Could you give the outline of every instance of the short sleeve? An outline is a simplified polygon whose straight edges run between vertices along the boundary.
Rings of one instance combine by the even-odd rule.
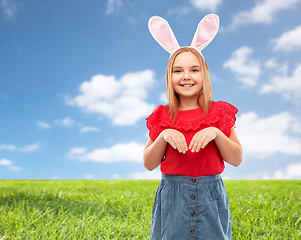
[[[146,118],[146,123],[147,127],[149,130],[149,137],[154,141],[155,141],[157,137],[158,137],[162,130],[161,131],[160,120],[161,122],[164,106],[162,105],[160,105],[156,107],[151,114],[151,115]]]
[[[229,137],[231,133],[231,129],[235,124],[236,120],[236,116],[234,116],[238,113],[238,109],[232,105],[226,102],[217,102],[219,103],[218,106],[220,117],[220,121],[219,126],[220,124],[220,130],[228,137]]]

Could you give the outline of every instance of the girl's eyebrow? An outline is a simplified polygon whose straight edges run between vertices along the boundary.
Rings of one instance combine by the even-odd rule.
[[[201,66],[199,65],[192,65],[194,66],[190,66],[190,68],[198,67],[201,68]],[[182,66],[173,66],[173,68],[182,68]]]

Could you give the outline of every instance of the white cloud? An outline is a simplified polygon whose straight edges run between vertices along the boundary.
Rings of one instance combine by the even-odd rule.
[[[17,166],[12,166],[8,168],[10,169],[8,170],[17,171],[22,171],[23,169]]]
[[[181,6],[183,7],[170,8],[167,12],[167,15],[171,16],[172,15],[185,15],[189,13],[190,13],[191,10],[190,7],[185,7]]]
[[[208,10],[214,12],[216,11],[218,7],[222,2],[222,0],[190,0],[191,4],[195,7],[202,11]]]
[[[247,46],[243,46],[232,53],[232,55],[231,59],[224,63],[223,66],[224,68],[228,68],[232,71],[237,74],[237,79],[245,84],[245,85],[253,87],[257,85],[257,79],[259,75],[261,72],[260,66],[260,62],[249,58],[249,55],[253,53],[253,49]]]
[[[37,144],[27,145],[28,146],[18,148],[18,151],[25,152],[30,152],[35,151],[39,149],[39,144],[35,143]]]
[[[17,11],[17,8],[15,4],[12,0],[0,0],[0,5],[3,11],[5,16],[9,18],[14,18],[15,15]]]
[[[122,5],[122,1],[120,0],[108,0],[107,5],[106,13],[107,15],[112,14],[117,11],[119,10]]]
[[[84,125],[78,122],[77,122],[71,118],[70,117],[66,117],[66,118],[59,120],[55,120],[54,123],[55,124],[62,127],[71,127],[75,126],[80,127],[80,130],[78,130],[82,133],[91,132],[97,132],[101,131],[97,128],[92,126],[82,126]],[[45,122],[37,121],[37,126],[38,124],[39,129],[49,129],[50,127],[50,125],[49,124]]]
[[[54,124],[63,127],[71,127],[75,126],[80,127],[80,131],[81,133],[88,132],[97,132],[101,131],[97,128],[92,126],[84,126],[79,122],[77,122],[71,118],[70,117],[66,117],[66,118],[54,121]],[[37,126],[38,124],[39,129],[48,129],[50,128],[50,124],[41,121],[37,121]]]
[[[279,66],[279,64],[275,58],[273,58],[269,59],[265,64],[265,67],[268,68],[273,69],[274,68],[278,68]]]
[[[282,10],[286,10],[292,8],[294,4],[298,2],[299,0],[266,0],[262,1],[257,1],[256,5],[250,10],[244,11],[239,12],[234,18],[229,29],[233,30],[237,28],[238,26],[256,23],[271,23],[275,18],[275,14],[281,11]]]
[[[76,106],[88,112],[99,114],[103,115],[112,120],[114,125],[129,125],[134,124],[141,118],[149,115],[154,108],[153,104],[149,104],[144,100],[147,96],[147,89],[151,87],[155,83],[154,72],[150,70],[140,72],[124,74],[118,82],[114,76],[95,75],[90,82],[84,82],[80,85],[79,90],[81,94],[72,99],[66,99],[66,104]]]
[[[168,104],[168,101],[166,93],[165,92],[161,94],[160,93],[160,98],[159,98],[161,103],[164,104]]]
[[[39,144],[37,143],[29,145],[22,147],[17,147],[14,145],[10,145],[6,144],[0,145],[0,151],[3,150],[12,151],[29,152],[35,151],[39,149]]]
[[[73,148],[67,153],[67,157],[71,159],[79,160],[84,161],[91,161],[109,163],[124,161],[142,163],[142,155],[145,145],[133,142],[126,144],[117,144],[110,148],[106,148],[96,149],[89,153],[86,148]]]
[[[237,118],[236,130],[243,146],[244,154],[258,158],[266,158],[278,152],[290,155],[301,155],[301,121],[294,117],[291,113],[285,112],[266,118],[260,118],[253,112],[243,114]],[[299,138],[295,136],[299,134]]]
[[[275,76],[276,72],[278,74],[284,75],[287,75],[289,68],[289,61],[284,61],[286,62],[279,63],[276,58],[272,58],[268,60],[267,60],[264,66],[268,71],[269,69],[269,75],[270,77]]]
[[[273,172],[271,172],[267,171],[258,173],[252,174],[247,175],[246,178],[251,179],[301,179],[301,163],[293,163],[295,164],[288,165],[286,168],[277,170]]]
[[[271,42],[275,45],[273,49],[275,51],[280,50],[287,51],[291,51],[301,49],[301,26],[299,26],[294,29],[290,31],[286,32],[283,33],[279,38],[271,40]]]
[[[138,172],[126,175],[131,179],[161,179],[161,173],[159,169],[154,169],[156,170],[150,171]]]
[[[55,124],[60,125],[58,126],[70,127],[74,125],[75,123],[75,121],[69,117],[67,117],[61,120],[55,120]]]
[[[131,17],[128,17],[127,20],[129,23],[135,26],[136,26],[138,22],[135,18]]]
[[[0,166],[4,166],[8,167],[9,170],[14,171],[22,171],[22,170],[21,168],[17,166],[13,166],[12,161],[7,159],[4,159],[4,158],[0,160]]]
[[[92,174],[86,174],[85,177],[87,179],[93,179],[94,177],[94,175]]]
[[[49,129],[50,127],[51,126],[47,123],[42,121],[37,121],[37,125],[39,129]]]
[[[99,132],[99,129],[95,127],[89,126],[85,126],[81,128],[80,131],[81,132]]]
[[[301,163],[295,163],[297,164],[292,164],[287,167],[285,168],[287,169],[275,171],[274,174],[273,173],[275,179],[294,179],[296,178],[301,179]]]
[[[13,145],[4,144],[0,145],[0,151],[3,150],[13,151],[16,150],[16,146],[14,145]]]
[[[74,159],[78,159],[79,156],[80,158],[80,156],[85,154],[87,150],[85,149],[87,148],[79,147],[77,148],[73,148],[69,151],[67,155],[69,157],[67,158]]]
[[[1,159],[0,161],[0,165],[3,166],[11,166],[12,165],[12,161],[11,161],[7,159]]]
[[[288,76],[285,70],[283,74],[276,75],[271,79],[269,84],[266,84],[262,85],[261,89],[261,93],[265,93],[274,92],[281,94],[285,99],[292,100],[301,98],[301,64],[299,64],[295,69],[292,74],[291,76]]]
[[[114,179],[121,179],[121,176],[119,174],[115,174],[111,177]]]

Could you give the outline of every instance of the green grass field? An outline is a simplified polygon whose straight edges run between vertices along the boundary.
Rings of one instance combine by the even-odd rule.
[[[0,180],[0,240],[7,239],[113,239],[149,239],[152,204],[159,181],[151,180],[14,180]],[[272,181],[264,180],[225,180],[231,208],[233,227],[233,239],[301,239],[301,180],[276,180]]]

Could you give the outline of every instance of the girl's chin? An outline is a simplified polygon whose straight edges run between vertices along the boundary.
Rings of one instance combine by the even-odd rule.
[[[187,94],[183,93],[179,93],[181,94],[178,93],[178,94],[180,98],[180,101],[185,99],[195,99],[197,102],[198,97],[199,99],[199,94],[191,94],[185,93]]]

